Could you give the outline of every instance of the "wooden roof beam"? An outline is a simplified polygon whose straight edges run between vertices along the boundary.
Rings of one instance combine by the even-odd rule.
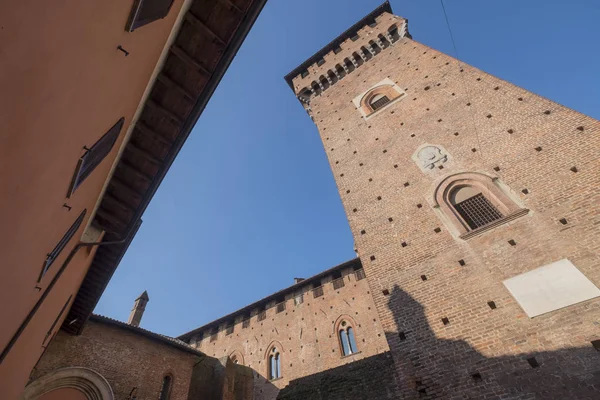
[[[204,23],[198,18],[193,14],[191,12],[187,12],[185,17],[187,21],[191,23],[193,25],[200,28],[214,38],[220,45],[225,46],[226,42]]]
[[[141,132],[144,135],[149,136],[153,139],[165,145],[171,146],[174,142],[172,140],[161,134],[149,127],[145,124],[139,121],[134,128]]]
[[[149,152],[139,147],[130,141],[127,145],[125,149],[130,150],[151,162],[158,165],[162,165],[163,161],[159,158],[153,155]]]
[[[183,119],[161,105],[152,100],[146,100],[146,105],[158,111],[167,117],[181,125],[183,124]]]
[[[171,53],[192,68],[196,69],[208,76],[212,75],[204,66],[194,59],[188,54],[180,47],[176,45],[173,45],[170,50]]]
[[[193,95],[185,88],[179,84],[172,80],[164,74],[160,73],[157,78],[158,82],[159,81],[169,88],[175,90],[189,100],[194,101],[196,100],[196,96]]]

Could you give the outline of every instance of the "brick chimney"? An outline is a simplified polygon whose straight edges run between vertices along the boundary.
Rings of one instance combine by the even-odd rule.
[[[149,301],[149,297],[146,290],[135,300],[134,306],[131,312],[129,317],[128,324],[138,327],[141,321],[146,305]]]

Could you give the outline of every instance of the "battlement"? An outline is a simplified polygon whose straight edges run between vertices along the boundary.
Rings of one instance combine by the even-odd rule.
[[[312,96],[320,94],[385,49],[393,45],[403,37],[410,37],[406,19],[393,15],[390,4],[386,1],[304,62],[285,77],[286,81],[301,101],[308,102]]]

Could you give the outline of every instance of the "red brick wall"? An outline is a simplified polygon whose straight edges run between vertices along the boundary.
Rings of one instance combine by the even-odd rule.
[[[74,336],[60,331],[50,345],[31,375],[31,381],[61,368],[72,367],[84,367],[92,369],[105,377],[112,388],[116,400],[127,399],[135,386],[138,399],[158,399],[163,378],[167,374],[173,375],[173,384],[171,392],[171,400],[186,400],[194,366],[201,358],[195,355],[115,326],[91,320],[86,325],[82,335]]]
[[[556,398],[593,398],[599,395],[600,360],[589,341],[599,339],[600,301],[592,300],[529,319],[503,285],[505,279],[566,257],[595,284],[600,287],[599,249],[600,161],[600,122],[527,91],[405,37],[376,56],[310,101],[311,113],[322,138],[371,288],[372,294],[396,364],[404,398],[504,397],[509,398]],[[466,241],[452,234],[430,200],[435,186],[443,177],[462,171],[480,172],[500,180],[516,203],[530,210],[529,214]],[[351,100],[388,76],[408,94],[372,118],[363,119]],[[411,158],[417,148],[426,143],[444,146],[452,158],[444,167],[424,174]],[[383,14],[375,28],[366,28],[359,39],[367,41],[390,26],[393,16]],[[293,81],[297,91],[317,77],[312,75]],[[533,369],[525,359],[533,356],[541,364]],[[493,300],[498,307],[493,311],[486,302]],[[344,48],[337,58],[349,56]],[[334,66],[326,59],[324,70]],[[450,320],[448,326],[441,323],[444,316]],[[566,226],[558,221],[566,217]]]
[[[303,303],[294,306],[293,293],[286,295],[285,310],[277,313],[274,301],[270,303],[266,319],[259,322],[255,311],[251,319],[249,328],[242,328],[242,318],[236,318],[233,333],[227,335],[223,324],[216,340],[211,342],[209,334],[201,335],[204,339],[193,338],[191,342],[196,344],[198,349],[210,356],[217,357],[228,356],[234,353],[243,358],[243,364],[255,370],[254,393],[256,399],[275,399],[279,390],[287,385],[291,381],[383,353],[389,350],[382,327],[378,318],[366,279],[356,280],[356,276],[350,268],[342,271],[345,286],[335,290],[330,276],[322,279],[324,295],[314,299],[311,285],[304,286]],[[359,353],[342,358],[335,326],[341,317],[354,323],[357,345]],[[282,378],[270,382],[267,378],[267,353],[274,342],[280,350]]]

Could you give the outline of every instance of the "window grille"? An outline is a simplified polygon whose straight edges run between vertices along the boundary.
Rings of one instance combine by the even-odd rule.
[[[336,278],[338,279],[333,280],[333,288],[337,290],[345,286],[344,282],[344,278],[342,277],[340,278]]]
[[[499,219],[503,216],[482,193],[476,195],[460,202],[454,205],[455,208],[471,229],[476,229]]]
[[[234,326],[235,325],[231,324],[226,327],[226,335],[229,335],[233,333],[234,331]]]
[[[70,197],[75,191],[85,180],[102,161],[110,152],[116,141],[124,124],[124,118],[122,118],[112,127],[90,148],[86,152],[78,161],[67,196]]]
[[[38,281],[39,282],[43,277],[55,260],[70,241],[78,230],[85,216],[87,210],[85,208],[75,221],[50,253],[48,253],[44,262]]]
[[[261,321],[266,319],[266,310],[265,310],[258,312],[258,321]]]
[[[315,298],[323,296],[324,293],[323,288],[324,287],[320,286],[313,289],[313,297]]]
[[[361,269],[363,268],[357,270],[353,273],[355,273],[355,277],[357,281],[361,280],[365,278],[366,278],[366,276],[364,270],[365,269]]]
[[[374,111],[383,107],[390,102],[389,98],[386,96],[384,96],[370,103],[370,105]]]
[[[246,328],[250,326],[250,319],[248,318],[249,319],[244,319],[242,322],[242,328]]]
[[[173,3],[173,0],[135,0],[126,27],[126,31],[131,32],[140,27],[167,16]]]
[[[276,307],[276,312],[279,313],[285,311],[286,307],[286,305],[285,300],[284,302],[278,303]]]

